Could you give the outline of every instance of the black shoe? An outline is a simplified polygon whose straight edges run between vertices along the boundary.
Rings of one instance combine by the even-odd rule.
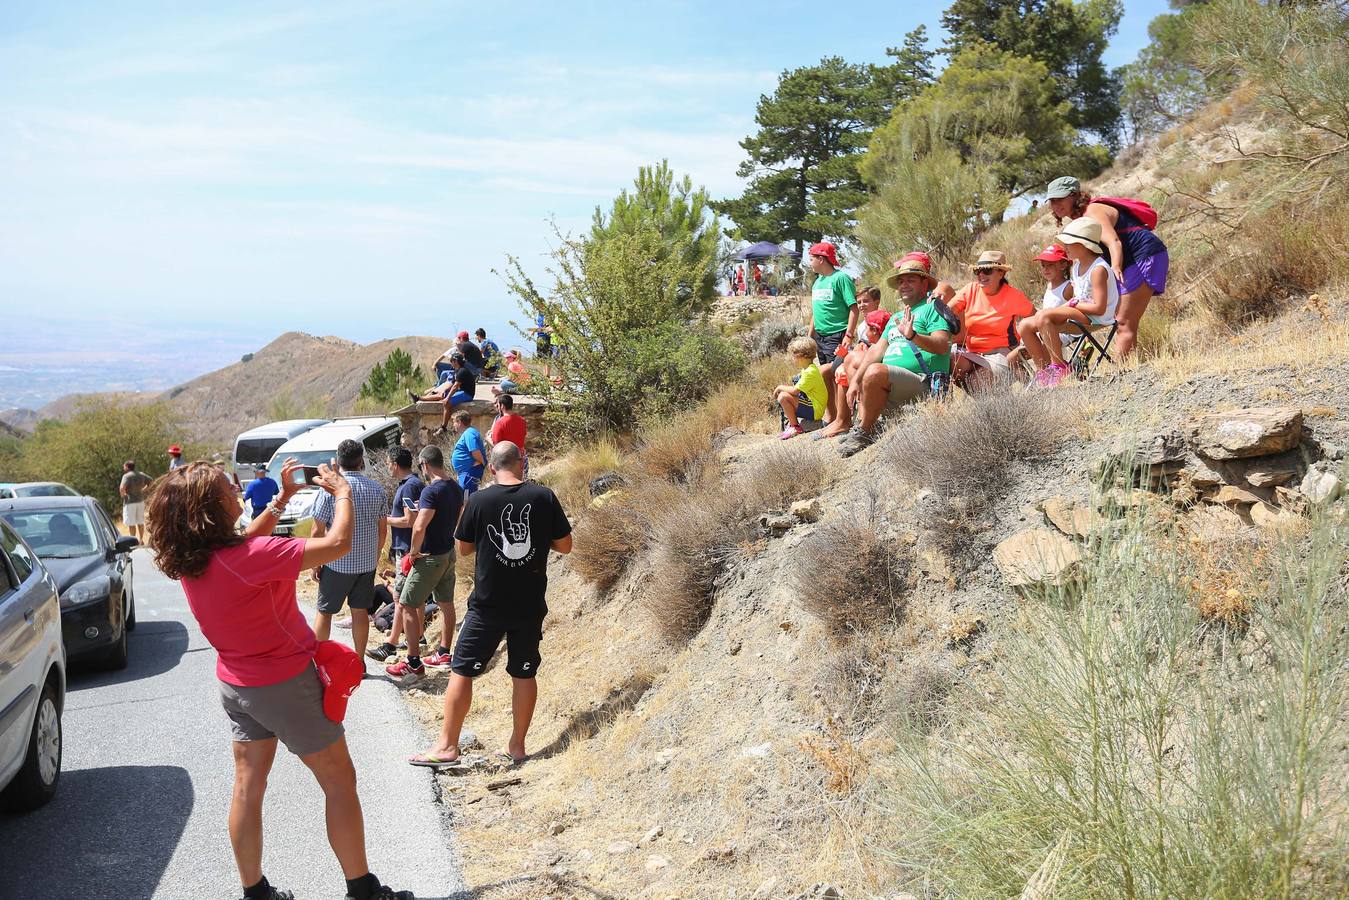
[[[396,653],[396,648],[387,643],[384,643],[376,647],[367,649],[366,655],[371,658],[381,662],[386,661],[388,658]]]
[[[270,885],[270,892],[267,896],[267,900],[295,900],[293,892],[286,890],[280,890]],[[240,900],[250,900],[246,896]]]
[[[386,885],[381,885],[378,889],[370,894],[370,900],[416,900],[415,895],[410,891],[396,891]],[[347,894],[344,900],[355,900],[353,895]]]
[[[411,400],[414,404],[420,401],[419,395],[412,391],[408,389],[408,394]]]

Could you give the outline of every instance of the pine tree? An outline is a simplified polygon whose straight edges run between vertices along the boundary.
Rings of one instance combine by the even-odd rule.
[[[925,34],[921,28],[906,36],[904,46],[891,53],[897,62],[885,66],[850,64],[838,57],[824,58],[819,64],[783,72],[774,94],[761,96],[755,113],[759,131],[740,142],[748,156],[736,173],[750,181],[744,195],[712,204],[735,223],[734,238],[794,242],[797,250],[824,237],[840,240],[851,232],[856,211],[867,195],[856,165],[874,129],[887,119],[897,104],[922,90],[930,79],[932,55],[925,48]]]
[[[607,217],[597,205],[594,212],[591,234],[591,245],[621,236],[653,231],[659,235],[668,255],[676,256],[683,263],[691,281],[680,286],[679,291],[685,302],[687,315],[695,314],[710,305],[716,294],[716,260],[720,244],[719,227],[706,188],[694,190],[691,179],[686,175],[677,181],[666,160],[659,165],[640,167],[632,193],[625,189],[615,199]]]
[[[404,398],[406,390],[422,385],[426,377],[420,367],[415,365],[411,356],[400,348],[394,348],[384,362],[375,364],[361,387],[359,396],[364,399],[372,399],[382,403],[391,404]]]
[[[1116,144],[1120,118],[1118,74],[1109,71],[1102,58],[1110,37],[1116,32],[1123,10],[1119,0],[954,0],[941,19],[949,35],[945,48],[952,57],[973,44],[989,42],[1010,53],[1045,63],[1057,87],[1055,99],[1071,103],[1069,122],[1075,127],[1096,133],[1112,147]]]

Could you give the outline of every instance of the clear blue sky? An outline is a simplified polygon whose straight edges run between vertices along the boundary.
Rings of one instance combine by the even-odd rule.
[[[573,229],[629,182],[638,166],[664,158],[721,197],[737,189],[738,140],[751,131],[755,99],[773,88],[778,72],[836,53],[852,61],[876,60],[922,20],[934,34],[942,3],[926,5],[920,19],[891,2],[819,4],[784,1],[759,22],[738,19],[734,3],[401,3],[349,0],[309,3],[77,3],[0,1],[0,296],[9,335],[25,334],[0,346],[0,362],[24,362],[23,351],[60,334],[81,347],[110,335],[123,346],[179,329],[184,349],[209,336],[218,355],[253,348],[290,328],[368,340],[412,332],[445,334],[481,323],[499,334],[517,310],[491,271],[509,251],[539,272],[548,244],[548,218]],[[1126,18],[1108,56],[1112,65],[1129,61],[1146,41],[1146,23],[1166,5],[1163,1],[1126,2]],[[36,328],[9,328],[15,316],[30,317]],[[198,370],[227,361],[200,358]]]

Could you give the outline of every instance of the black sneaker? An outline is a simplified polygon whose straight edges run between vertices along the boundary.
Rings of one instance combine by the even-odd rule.
[[[408,389],[408,394],[411,400],[414,404],[420,401],[420,398],[418,394]]]
[[[267,896],[267,900],[295,900],[293,892],[288,890],[279,890],[273,886],[269,886],[270,892]],[[240,900],[250,900],[246,896]]]
[[[386,642],[380,645],[366,650],[366,655],[371,658],[381,662],[386,661],[388,658],[396,653],[396,648]]]
[[[415,895],[410,891],[396,891],[386,885],[381,885],[378,889],[370,894],[370,900],[416,900]],[[355,900],[353,895],[347,894],[344,900]]]

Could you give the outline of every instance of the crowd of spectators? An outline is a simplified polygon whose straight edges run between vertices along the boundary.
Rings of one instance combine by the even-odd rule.
[[[985,249],[968,266],[971,278],[959,289],[937,277],[927,253],[915,250],[896,260],[884,281],[898,299],[893,315],[879,308],[880,291],[871,286],[858,293],[853,279],[840,269],[836,246],[824,241],[809,247],[808,264],[813,276],[807,339],[792,340],[787,352],[800,371],[792,383],[775,387],[772,398],[784,416],[783,440],[794,438],[818,421],[814,439],[841,437],[841,453],[854,455],[874,442],[878,420],[889,410],[926,398],[943,398],[953,385],[967,391],[1009,389],[1016,381],[1044,388],[1056,386],[1070,373],[1068,351],[1090,340],[1092,349],[1118,360],[1132,352],[1140,320],[1151,298],[1164,292],[1169,257],[1165,245],[1153,231],[1157,214],[1142,200],[1089,196],[1076,178],[1062,177],[1048,184],[1047,197],[1059,228],[1053,243],[1033,258],[1046,285],[1039,309],[1008,277],[1015,269],[1002,250]],[[1105,333],[1104,344],[1091,336]]]

